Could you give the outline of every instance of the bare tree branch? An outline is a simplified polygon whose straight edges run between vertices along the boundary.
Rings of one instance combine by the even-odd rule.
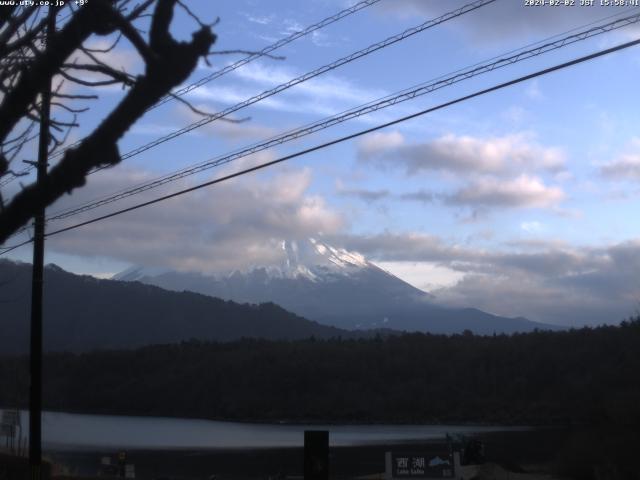
[[[212,51],[207,54],[210,55],[225,55],[236,54],[251,55],[255,55],[259,53],[262,56],[275,60],[284,60],[287,58],[284,56],[280,56],[248,50],[235,49],[233,50],[224,50]]]
[[[56,106],[65,110],[71,113],[82,113],[88,111],[89,109],[88,107],[77,109],[68,106],[62,103],[58,102],[51,102],[51,106]]]
[[[53,98],[54,97],[63,98],[73,100],[94,100],[100,98],[96,95],[92,95],[74,94],[68,94],[52,93]]]
[[[62,68],[68,69],[72,69],[99,73],[111,77],[117,83],[122,83],[128,86],[132,86],[135,82],[135,77],[125,72],[119,71],[102,63],[96,64],[64,64]],[[62,72],[67,73],[64,69]],[[78,81],[76,79],[72,81]]]
[[[108,53],[114,50],[120,41],[122,37],[122,33],[119,33],[116,38],[111,45],[103,49],[96,48],[82,47],[82,51],[86,52],[97,53]]]
[[[155,0],[146,0],[134,8],[130,14],[126,16],[126,20],[130,22],[138,18],[140,18],[143,13],[152,5]]]
[[[153,57],[154,53],[142,37],[134,27],[131,22],[126,20],[117,10],[113,9],[112,13],[114,22],[120,30],[123,35],[128,39],[147,63],[154,61]]]
[[[37,55],[32,64],[27,74],[22,75],[15,86],[7,93],[0,106],[0,139],[5,138],[15,126],[28,106],[54,75],[59,72],[62,64],[91,34],[99,30],[107,32],[103,27],[103,15],[110,13],[110,6],[108,0],[94,0],[86,5],[73,16],[61,31],[52,36],[43,55]]]
[[[4,242],[12,233],[28,223],[35,209],[51,204],[63,195],[85,184],[87,174],[95,168],[116,165],[121,159],[117,146],[118,141],[146,110],[174,88],[185,81],[197,65],[199,59],[206,57],[216,37],[208,26],[203,26],[193,34],[190,42],[179,42],[172,37],[169,30],[177,0],[157,0],[151,23],[147,55],[141,54],[145,62],[145,74],[139,75],[122,100],[94,131],[85,138],[77,147],[68,149],[57,164],[50,170],[46,184],[31,184],[18,193],[0,213],[0,243]],[[28,75],[21,77],[14,88],[9,90],[0,106],[0,139],[5,138],[20,118],[38,116],[29,110],[45,81],[58,74],[73,81],[80,80],[66,72],[65,68],[80,70],[87,66],[78,64],[65,65],[65,61],[76,49],[80,48],[92,33],[109,34],[115,28],[124,35],[127,29],[120,24],[122,16],[108,0],[93,0],[84,7],[78,10],[61,31],[54,36],[41,57],[35,59]],[[113,72],[98,63],[87,69],[112,76]],[[52,126],[72,125],[72,123],[53,120]],[[141,14],[150,2],[144,2],[137,10]],[[53,144],[61,142],[54,137]],[[33,78],[37,71],[40,77]]]
[[[121,79],[116,79],[97,81],[85,80],[74,76],[65,71],[59,71],[60,75],[72,82],[88,87],[105,86],[123,83]]]
[[[35,7],[31,6],[24,9],[22,13],[15,18],[9,16],[6,21],[8,24],[7,28],[0,35],[0,53],[6,53],[6,47],[13,36],[17,33],[19,29],[35,11]]]
[[[215,112],[207,112],[196,107],[187,100],[180,96],[170,92],[168,95],[180,102],[189,108],[193,112],[198,115],[205,117],[210,117],[215,115]],[[218,120],[226,122],[237,124],[246,122],[251,120],[251,117],[245,117],[238,119],[223,117]]]

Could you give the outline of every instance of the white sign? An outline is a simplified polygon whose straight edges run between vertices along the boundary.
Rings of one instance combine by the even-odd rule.
[[[125,478],[134,479],[135,479],[135,465],[131,464],[127,464],[126,466],[125,464]]]

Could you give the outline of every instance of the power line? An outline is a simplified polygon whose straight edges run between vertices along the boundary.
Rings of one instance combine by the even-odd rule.
[[[47,233],[47,237],[59,234],[145,207],[213,185],[253,172],[350,140],[433,112],[520,83],[619,51],[635,46],[640,44],[640,38],[606,49],[602,50],[550,67],[532,73],[458,98],[382,124],[314,146],[280,158],[252,167],[170,194],[85,221]],[[14,249],[32,242],[26,241],[19,245],[7,247],[7,251]]]
[[[320,75],[403,40],[423,31],[492,3],[497,0],[475,0],[475,1],[416,26],[409,28],[398,34],[364,48],[330,63],[263,92],[214,114],[203,118],[187,126],[121,155],[121,160],[125,160],[212,122],[225,117],[235,112]],[[51,155],[51,157],[56,157],[77,145],[80,141]],[[90,171],[89,175],[94,173],[109,167],[100,167]],[[9,179],[7,183],[13,180]]]
[[[294,33],[264,48],[258,52],[254,53],[223,68],[214,72],[198,81],[193,83],[174,92],[173,95],[178,96],[182,96],[197,88],[251,62],[256,59],[266,55],[273,51],[315,31],[342,19],[343,18],[380,1],[381,0],[366,0],[360,2],[325,19],[302,30]],[[161,99],[153,106],[148,109],[153,109],[173,99],[173,97],[169,95]]]
[[[27,143],[39,137],[39,133],[29,137],[28,134],[35,124],[35,122],[32,122],[23,134],[24,136],[16,146],[12,147],[13,148],[2,153],[6,154],[12,151],[15,153],[7,160],[10,164]],[[28,174],[32,170],[36,168],[32,163],[30,166],[26,167],[22,170],[15,173],[11,172],[6,174],[6,177],[0,181],[0,188],[4,187],[15,179]]]
[[[416,98],[465,80],[566,46],[640,21],[640,13],[633,15],[556,40],[497,60],[461,70],[450,76],[443,76],[438,79],[384,98],[290,131],[225,155],[214,158],[179,171],[76,207],[72,207],[54,214],[48,218],[49,221],[64,219],[166,184],[177,180],[230,162],[264,150],[302,137],[361,116]]]
[[[313,70],[254,96],[214,114],[203,118],[169,134],[160,137],[153,141],[132,150],[122,155],[120,159],[125,160],[212,122],[225,117],[242,109],[304,82],[351,62],[410,37],[416,34],[492,3],[497,0],[476,0],[472,2],[438,17],[406,30],[398,34],[364,48],[323,66]],[[95,169],[92,173],[105,167]]]
[[[170,101],[177,96],[180,97],[212,81],[276,50],[294,41],[340,20],[363,9],[373,5],[382,0],[363,0],[354,5],[305,28],[279,40],[257,52],[251,54],[221,69],[217,70],[195,82],[178,90],[175,91],[159,100],[156,104],[146,110],[149,111]],[[83,138],[66,147],[52,153],[49,158],[55,158],[65,153],[66,151],[79,145],[83,140]],[[14,180],[17,176],[21,176],[26,174],[36,167],[31,166],[20,171],[18,175],[10,177],[0,182],[0,188]],[[58,21],[62,21],[71,16],[71,13]]]
[[[14,250],[18,248],[26,245],[33,242],[32,238],[19,244],[11,246],[12,247],[0,247],[3,250],[0,252],[0,256],[1,256]]]
[[[381,0],[364,0],[323,20],[289,36],[285,37],[261,50],[210,74],[202,79],[174,92],[173,95],[181,96],[211,81],[275,50],[318,29],[322,28],[364,8],[373,5]],[[0,181],[0,189],[10,183],[18,177],[26,175],[36,167],[30,166],[25,168],[16,175],[12,176],[7,175],[4,179]],[[563,33],[568,33],[594,24],[623,14],[634,9],[632,8],[623,12],[608,16],[601,19]],[[63,154],[68,150],[75,147],[83,141],[79,140],[60,150],[52,152],[49,158],[54,158]],[[156,104],[147,110],[153,109],[160,105],[169,101],[174,97],[166,96]],[[550,39],[562,35],[562,33],[548,38]],[[68,18],[71,14],[65,16],[62,20]],[[537,42],[526,46],[534,45],[541,42]],[[506,53],[507,54],[517,51],[513,50]],[[33,137],[28,140],[31,140],[37,137]]]

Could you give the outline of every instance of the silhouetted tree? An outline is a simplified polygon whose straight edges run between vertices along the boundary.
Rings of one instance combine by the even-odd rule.
[[[204,24],[179,0],[144,0],[135,4],[130,0],[91,0],[76,8],[75,2],[66,2],[62,12],[53,7],[49,13],[38,6],[3,6],[0,10],[0,181],[8,175],[18,176],[21,172],[13,164],[32,134],[33,127],[39,122],[41,110],[41,93],[48,82],[52,82],[52,104],[71,116],[67,119],[51,118],[50,151],[60,146],[71,128],[78,125],[76,116],[87,109],[74,107],[76,101],[87,101],[98,98],[94,95],[63,93],[62,84],[69,83],[87,87],[121,84],[127,93],[95,129],[73,148],[68,149],[50,170],[46,185],[28,184],[6,204],[0,195],[0,244],[29,221],[40,207],[49,205],[66,193],[84,185],[87,174],[95,168],[115,165],[121,161],[117,142],[145,111],[186,79],[195,68],[200,58],[206,58],[216,38],[209,25]],[[99,55],[111,51],[123,37],[133,46],[144,63],[144,72],[136,76],[118,69]],[[181,7],[199,23],[189,42],[178,41],[171,35],[170,28],[176,6]],[[88,41],[96,37],[118,37],[111,46],[103,50],[88,48]],[[59,28],[49,36],[46,31],[47,18],[52,12],[59,15]],[[147,34],[139,28],[146,22]],[[88,77],[88,72],[102,78]]]
[[[491,336],[410,334],[367,339],[325,339],[286,341],[247,339],[227,343],[185,342],[169,345],[154,345],[135,350],[101,351],[80,354],[51,353],[46,356],[45,404],[48,409],[80,412],[155,415],[248,420],[276,420],[410,423],[477,422],[512,424],[579,425],[640,430],[640,318],[618,327],[606,326],[576,330]],[[0,356],[0,406],[26,398],[28,357]]]

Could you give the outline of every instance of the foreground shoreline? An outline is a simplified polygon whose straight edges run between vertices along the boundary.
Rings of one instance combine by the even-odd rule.
[[[275,419],[259,417],[241,417],[237,418],[209,416],[185,416],[169,413],[163,414],[108,410],[93,409],[53,408],[46,408],[43,413],[83,415],[91,416],[120,417],[150,419],[199,420],[224,423],[273,426],[387,426],[391,425],[425,427],[442,427],[453,426],[476,427],[519,428],[524,429],[551,428],[555,429],[570,426],[580,427],[581,424],[562,422],[521,422],[511,421],[493,422],[489,420],[479,420],[451,419],[427,421],[412,421],[401,418],[397,420],[390,419],[386,420],[355,420],[335,418],[322,419],[314,418],[281,418]],[[0,411],[18,408],[22,414],[28,415],[28,407],[23,405],[18,407],[0,404]]]
[[[153,480],[161,478],[185,480],[207,479],[213,474],[219,479],[249,479],[273,477],[280,475],[291,477],[301,476],[303,472],[303,447],[282,448],[222,448],[157,450],[139,449],[127,450],[127,458],[136,467],[136,479]],[[566,431],[527,431],[523,432],[500,432],[472,435],[484,443],[488,461],[501,465],[513,472],[524,471],[534,465],[551,471],[556,460],[555,454],[566,439]],[[407,452],[419,452],[436,454],[445,453],[448,447],[443,439],[368,445],[330,446],[330,469],[332,478],[351,478],[381,474],[384,470],[384,455],[386,451]],[[69,475],[96,476],[101,457],[108,455],[115,456],[117,451],[105,449],[71,450],[51,450],[46,453],[53,462],[67,467]]]

